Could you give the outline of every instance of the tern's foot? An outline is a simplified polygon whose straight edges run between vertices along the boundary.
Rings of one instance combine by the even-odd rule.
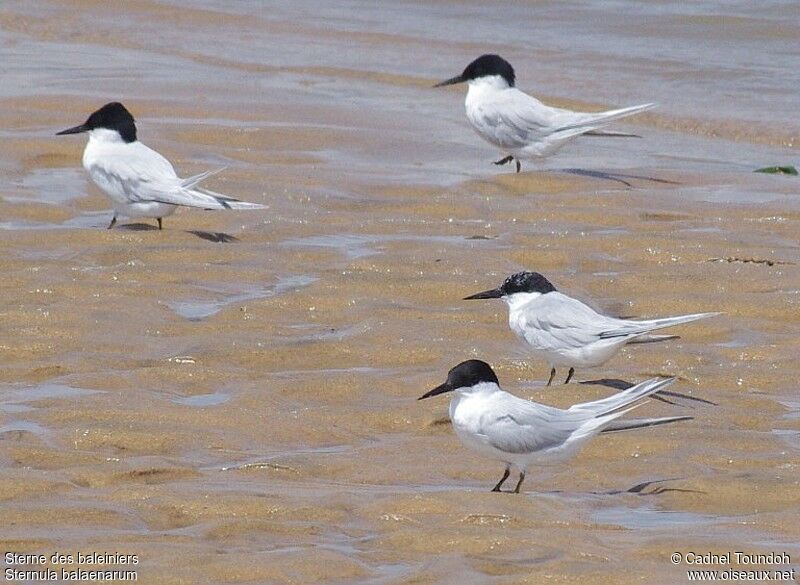
[[[521,471],[519,478],[519,480],[515,488],[513,493],[517,493],[516,494],[520,493],[520,489],[523,482],[525,478],[525,473]]]
[[[506,467],[506,468],[502,477],[500,480],[494,487],[491,491],[494,492],[500,492],[502,484],[506,481],[510,474],[510,467]]]
[[[569,383],[575,372],[574,367],[570,367],[569,372],[568,370],[568,375],[564,383],[565,385]]]
[[[162,222],[162,218],[159,217],[158,219],[157,217],[158,229],[161,230],[163,229]]]
[[[519,160],[517,159],[515,160],[516,166],[516,173],[520,173],[521,169],[521,164]]]
[[[117,220],[116,214],[112,219],[110,223],[107,228],[108,229],[112,229],[115,224],[116,224]]]
[[[493,164],[500,166],[507,164],[513,161],[514,157],[510,155],[499,160],[494,162]]]
[[[546,385],[548,386],[552,386],[551,385],[556,373],[556,370],[553,366],[551,369],[550,376]]]

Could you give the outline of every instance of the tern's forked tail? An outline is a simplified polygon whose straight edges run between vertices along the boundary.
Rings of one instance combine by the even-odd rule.
[[[626,321],[621,323],[619,328],[607,330],[603,332],[598,336],[602,339],[608,339],[616,337],[630,337],[645,334],[649,332],[719,315],[722,314],[719,312],[708,312],[702,313],[648,320],[632,321]]]
[[[196,187],[202,181],[223,171],[225,167],[205,172],[181,180],[180,191],[164,198],[163,202],[168,203],[211,210],[230,209],[246,210],[263,209],[264,205],[239,200],[204,188]]]
[[[656,107],[656,103],[648,103],[619,109],[604,111],[606,112],[580,114],[572,123],[564,125],[556,130],[556,133],[577,134],[587,134],[601,136],[625,136],[625,133],[605,132],[599,130],[614,121],[646,111]]]
[[[587,114],[587,120],[583,123],[588,126],[603,126],[610,122],[645,112],[656,107],[656,104],[653,103],[649,104],[643,104],[636,106],[631,106],[627,108],[621,108],[617,110],[609,110],[595,114]]]
[[[245,210],[263,209],[264,205],[239,200],[211,191],[204,189],[195,189],[188,192],[198,201],[189,205],[206,209],[222,209]]]
[[[633,115],[655,108],[658,105],[655,103],[649,103],[645,104],[601,112],[594,115],[595,119],[595,122],[609,122]]]
[[[632,405],[641,400],[665,388],[677,379],[676,378],[653,378],[640,383],[622,391],[607,397],[594,401],[576,404],[568,409],[569,412],[587,412],[597,417],[602,417],[613,413],[617,413],[621,410]]]
[[[204,172],[181,180],[181,186],[186,189],[192,189],[200,183],[210,177],[218,174],[222,172],[228,168],[226,167],[221,167],[221,168],[209,171]]]

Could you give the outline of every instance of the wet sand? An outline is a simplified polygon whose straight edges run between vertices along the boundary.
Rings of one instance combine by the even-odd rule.
[[[752,174],[753,167],[796,161],[797,122],[780,125],[728,103],[718,115],[677,106],[676,100],[621,127],[643,134],[643,140],[583,142],[517,176],[490,165],[495,153],[473,135],[462,118],[463,90],[430,91],[432,82],[454,74],[487,44],[441,37],[425,70],[411,70],[457,4],[410,7],[395,31],[388,28],[400,7],[384,15],[356,2],[335,15],[306,3],[260,12],[247,3],[188,9],[157,2],[126,2],[127,21],[113,18],[123,4],[63,1],[10,8],[0,15],[11,84],[1,94],[0,266],[4,277],[0,337],[0,549],[25,553],[108,552],[137,554],[140,583],[682,583],[688,566],[670,564],[672,552],[786,552],[800,559],[798,376],[800,344],[800,208],[797,178]],[[638,381],[653,375],[679,376],[674,390],[718,403],[650,401],[636,416],[691,415],[694,421],[600,437],[568,465],[530,471],[523,496],[488,493],[503,468],[463,449],[446,420],[448,397],[417,402],[455,363],[474,356],[492,363],[507,391],[560,406],[608,395],[608,385],[583,383],[544,388],[548,366],[530,358],[508,329],[502,303],[460,301],[522,268],[539,270],[565,291],[612,313],[645,317],[719,309],[724,316],[675,329],[681,340],[629,348],[602,368],[577,373],[578,381]],[[182,210],[165,220],[163,232],[139,224],[104,230],[111,216],[107,201],[79,168],[84,139],[52,136],[110,99],[122,99],[138,119],[140,140],[164,153],[184,176],[227,164],[208,187],[268,207],[264,212],[223,213]],[[631,80],[651,78],[653,63],[625,68],[629,84],[598,79],[596,92],[575,83],[579,64],[555,70],[556,55],[544,53],[540,81],[533,63],[524,64],[523,90],[538,86],[552,103],[600,107],[649,101],[647,89]],[[789,44],[792,25],[751,20],[745,43],[767,36]],[[488,47],[522,56],[523,47]],[[426,30],[414,10],[434,19]],[[717,30],[697,14],[688,20]],[[627,489],[660,480],[636,494]],[[655,33],[642,22],[641,39]]]

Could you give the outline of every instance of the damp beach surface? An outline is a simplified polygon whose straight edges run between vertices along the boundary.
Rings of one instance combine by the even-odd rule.
[[[4,279],[0,304],[0,549],[23,554],[86,553],[135,554],[140,583],[680,583],[688,566],[669,562],[673,553],[784,552],[800,560],[800,424],[797,381],[800,377],[800,180],[751,172],[758,167],[798,163],[798,4],[791,2],[518,3],[437,1],[432,3],[155,1],[51,1],[5,4],[0,11],[0,135],[0,265]],[[447,396],[416,402],[457,363],[472,356],[491,362],[507,391],[559,406],[606,396],[621,384],[661,374],[680,377],[673,390],[717,403],[650,401],[635,416],[694,415],[691,422],[599,437],[569,464],[530,470],[521,496],[488,493],[503,468],[462,448],[447,421]],[[575,384],[545,388],[548,366],[530,358],[508,328],[502,302],[460,301],[523,268],[541,271],[559,288],[608,312],[640,318],[714,310],[725,315],[669,330],[681,339],[626,349],[602,368],[577,372]],[[540,165],[525,163],[521,175],[490,164],[499,154],[472,133],[463,116],[463,88],[430,89],[487,50],[500,53],[516,67],[519,87],[557,106],[594,109],[657,101],[660,107],[614,127],[642,135],[642,139],[577,141]],[[268,207],[261,212],[180,211],[165,220],[163,231],[128,221],[109,231],[110,205],[79,167],[84,138],[53,136],[111,100],[122,100],[137,118],[140,139],[169,158],[183,177],[224,165],[208,188]]]

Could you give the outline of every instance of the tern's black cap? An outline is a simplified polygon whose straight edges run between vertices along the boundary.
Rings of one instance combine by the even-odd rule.
[[[530,271],[523,271],[509,276],[504,282],[501,287],[507,295],[513,294],[519,292],[537,292],[543,294],[556,291],[556,289],[548,279],[539,273]]]
[[[499,384],[498,378],[492,368],[486,362],[472,359],[462,362],[450,370],[448,373],[447,381],[420,397],[419,400],[461,388],[468,388],[484,382]]]
[[[136,130],[135,121],[133,117],[123,104],[116,102],[110,102],[91,114],[84,124],[67,129],[57,133],[57,135],[72,134],[85,132],[100,128],[103,128],[117,131],[125,142],[130,143],[136,141]]]
[[[462,74],[437,84],[435,87],[440,87],[464,82],[489,76],[501,76],[512,88],[515,84],[515,73],[513,67],[504,59],[498,55],[494,54],[484,54],[473,61],[465,68]]]
[[[465,298],[464,300],[499,298],[517,293],[537,293],[544,294],[556,291],[556,288],[540,273],[528,271],[524,271],[513,274],[506,279],[500,287],[475,294]]]
[[[509,85],[513,87],[515,83],[515,73],[513,67],[504,59],[498,55],[494,54],[485,54],[472,61],[465,69],[462,75],[466,80],[476,79],[487,76],[498,75],[504,78]]]

